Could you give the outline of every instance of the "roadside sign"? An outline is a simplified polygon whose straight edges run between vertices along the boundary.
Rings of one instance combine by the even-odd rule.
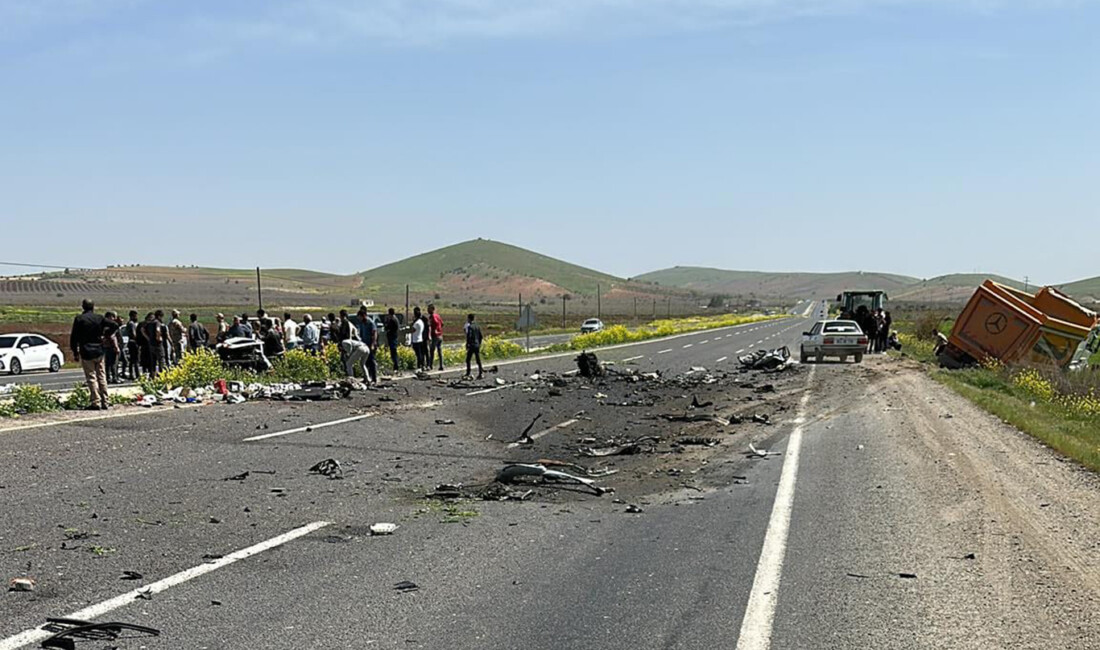
[[[523,310],[520,317],[517,321],[516,328],[518,330],[528,330],[537,326],[536,316],[530,304],[524,306]]]

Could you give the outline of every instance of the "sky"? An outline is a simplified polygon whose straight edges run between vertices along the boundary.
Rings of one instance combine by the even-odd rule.
[[[1100,206],[1100,0],[160,0],[0,0],[0,261],[87,267],[132,263],[234,267],[296,267],[349,274],[480,235],[625,277],[675,265],[782,271],[884,270],[923,278],[951,272],[990,272],[1052,284],[1100,275],[1096,239]],[[0,274],[28,269],[0,266]]]

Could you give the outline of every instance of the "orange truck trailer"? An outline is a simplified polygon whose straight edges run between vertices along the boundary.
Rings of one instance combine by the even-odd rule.
[[[1051,287],[1044,287],[1034,294],[987,280],[975,292],[956,321],[946,345],[941,346],[937,356],[941,364],[947,367],[960,367],[991,358],[1008,363],[1028,363],[1051,364],[1063,368],[1078,364],[1099,346],[1097,313],[1085,308],[1066,295]]]

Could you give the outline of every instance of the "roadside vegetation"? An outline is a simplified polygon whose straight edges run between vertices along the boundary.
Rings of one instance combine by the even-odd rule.
[[[1007,365],[994,361],[963,370],[931,369],[931,376],[994,415],[1028,433],[1057,451],[1093,470],[1100,471],[1100,355],[1094,355],[1089,369],[1076,372],[1067,372],[1057,368],[1034,365]],[[904,355],[930,365],[934,365],[935,328],[949,333],[951,320],[935,314],[924,314],[914,319],[898,321],[897,325]]]

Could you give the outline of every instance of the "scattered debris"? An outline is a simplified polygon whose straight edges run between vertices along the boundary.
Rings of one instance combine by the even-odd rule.
[[[729,426],[731,421],[716,415],[704,414],[696,414],[687,413],[683,414],[662,414],[661,417],[669,421],[678,422],[713,422],[722,426]]]
[[[655,436],[643,436],[622,444],[616,444],[612,446],[597,448],[582,447],[578,450],[582,455],[592,457],[602,457],[620,455],[631,455],[653,450],[660,439]]]
[[[34,591],[36,587],[36,583],[35,579],[28,577],[17,577],[11,579],[9,583],[9,591],[18,591],[27,592]]]
[[[242,481],[248,478],[250,474],[249,470],[245,472],[232,476],[221,479],[224,481]]]
[[[309,469],[310,472],[320,474],[331,479],[340,478],[342,477],[343,470],[338,460],[332,458],[328,458],[317,463]]]
[[[594,469],[585,467],[577,464],[550,459],[540,459],[535,462],[541,465],[556,467],[565,467],[581,473],[590,478],[597,478],[612,475],[618,473],[618,470],[605,468],[598,468]]]
[[[390,535],[394,533],[398,527],[398,525],[393,523],[374,523],[369,528],[371,536],[379,536]]]
[[[405,593],[418,591],[421,588],[415,583],[408,580],[396,583],[393,588],[398,591]]]
[[[434,424],[441,425],[454,425],[455,421],[452,419],[436,419]]]
[[[592,490],[595,494],[601,495],[612,490],[597,486],[593,479],[580,477],[556,470],[549,469],[543,465],[533,464],[508,464],[497,473],[496,481],[503,483],[511,483],[521,477],[534,477],[546,481],[578,484]]]
[[[771,424],[770,417],[766,414],[755,414],[751,418],[752,422],[762,424],[769,425]]]
[[[46,618],[47,622],[41,629],[53,635],[42,641],[40,647],[67,650],[76,649],[76,641],[113,641],[121,638],[148,637],[160,637],[160,631],[149,627],[119,622],[94,623],[82,620],[63,618]]]
[[[575,358],[579,374],[586,378],[601,377],[606,374],[606,370],[600,363],[597,357],[594,353],[584,351]]]
[[[149,589],[139,590],[135,595],[135,599],[148,600],[153,600],[153,593],[150,587]]]
[[[686,438],[681,438],[675,441],[675,444],[687,446],[688,445],[694,445],[712,447],[721,443],[718,439],[705,437],[684,437]]]
[[[461,485],[453,484],[441,484],[436,486],[434,491],[426,495],[426,498],[447,499],[454,499],[461,498],[463,494]]]
[[[713,406],[714,402],[713,401],[699,402],[698,397],[693,394],[692,403],[689,407],[691,409],[698,409]]]
[[[144,577],[141,573],[134,571],[124,570],[119,580],[140,580],[144,578]]]
[[[636,505],[631,504],[626,507],[625,511],[626,513],[639,514],[645,512],[642,508]]]
[[[786,346],[772,350],[756,350],[749,354],[737,357],[742,367],[753,369],[773,371],[784,369],[791,363],[791,356],[789,347]]]
[[[529,436],[530,432],[538,421],[542,418],[543,414],[539,412],[532,421],[523,431],[518,439],[516,440],[514,444],[533,444],[533,439]]]
[[[752,457],[756,457],[765,458],[769,456],[776,456],[781,455],[781,452],[776,452],[765,450],[761,450],[757,448],[751,443],[749,445],[749,451],[745,456]]]

